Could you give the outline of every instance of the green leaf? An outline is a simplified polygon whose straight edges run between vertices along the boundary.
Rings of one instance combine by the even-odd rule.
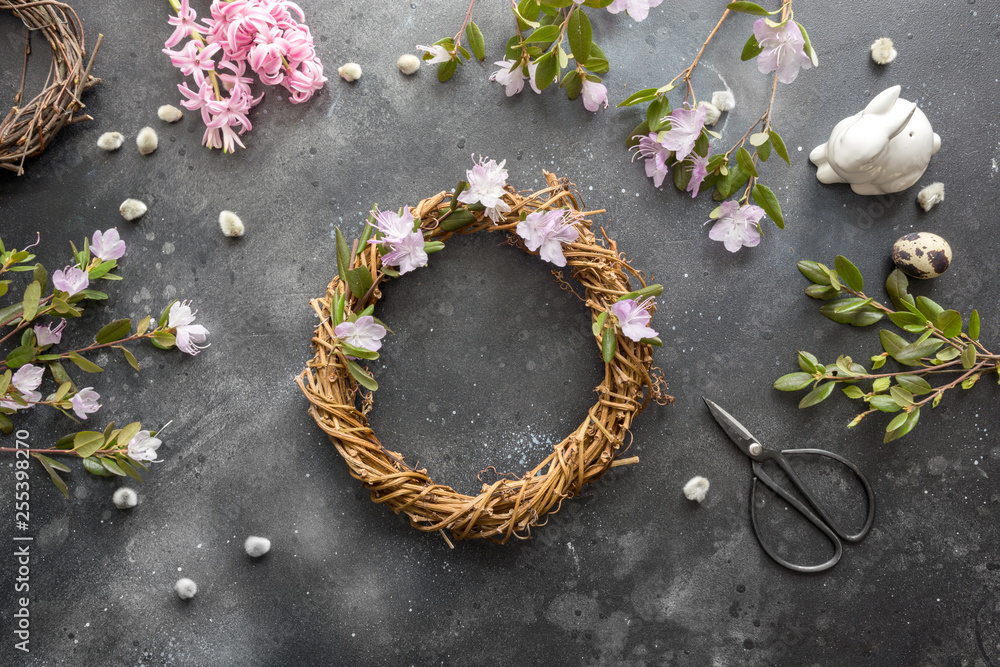
[[[782,376],[773,383],[773,387],[780,391],[795,391],[803,389],[809,385],[814,379],[813,375],[803,372],[794,372]]]
[[[125,456],[116,456],[116,462],[119,467],[125,474],[139,482],[143,481],[141,477]]]
[[[759,132],[750,135],[749,142],[752,146],[759,147],[764,144],[768,142],[769,138],[769,134],[766,132]]]
[[[106,470],[100,463],[100,462],[92,458],[84,458],[82,462],[85,470],[94,475],[102,477],[110,477],[111,473]]]
[[[99,460],[102,466],[109,472],[117,476],[126,476],[126,473],[113,461],[108,457],[101,457]]]
[[[747,61],[752,59],[763,53],[763,47],[761,47],[755,35],[751,34],[749,38],[744,45],[741,55],[741,61]]]
[[[962,361],[962,365],[964,369],[971,369],[975,365],[977,358],[977,351],[975,346],[970,344],[963,350],[961,355]]]
[[[830,396],[837,383],[831,381],[820,384],[802,398],[798,406],[800,409],[813,406],[821,402]]]
[[[480,61],[485,60],[485,43],[483,35],[480,29],[475,22],[470,21],[466,28],[465,33],[472,51],[476,58]]]
[[[644,299],[648,297],[653,297],[660,296],[663,292],[664,289],[662,284],[655,283],[634,291],[624,294],[615,300],[618,302],[628,299]]]
[[[912,301],[912,297],[907,293],[908,285],[908,280],[905,274],[898,269],[894,269],[887,278],[886,283],[886,289],[893,303],[896,310],[906,310],[903,305],[904,301]]]
[[[881,354],[872,356],[871,360],[873,364],[872,369],[876,370],[882,367],[885,363],[887,355],[885,352]]]
[[[727,5],[727,9],[737,12],[746,13],[759,16],[769,16],[771,12],[769,12],[761,6],[753,2],[746,1],[742,1],[733,2]]]
[[[6,392],[10,384],[12,376],[12,371],[6,370],[0,377],[0,396],[3,396]]]
[[[560,84],[560,89],[565,87],[568,99],[573,100],[577,99],[582,91],[583,80],[577,70],[571,70],[564,76],[562,81]]]
[[[37,351],[34,345],[23,345],[15,348],[8,353],[5,360],[6,366],[11,369],[17,369],[35,360]]]
[[[347,360],[347,366],[348,370],[357,383],[371,391],[375,391],[379,388],[377,382],[357,364],[351,360]]]
[[[347,272],[350,267],[350,252],[345,238],[339,228],[336,226],[335,231],[336,257],[338,274],[342,283],[347,284]]]
[[[886,391],[889,387],[891,383],[891,379],[888,377],[881,377],[874,380],[872,387],[872,391],[877,394]]]
[[[667,96],[664,94],[652,101],[646,111],[646,122],[650,132],[658,132],[665,128],[669,121],[670,105]]]
[[[585,13],[581,10],[577,9],[570,16],[567,27],[566,33],[573,56],[579,64],[583,64],[587,62],[590,56],[592,40],[592,27],[589,19]]]
[[[347,271],[347,282],[352,293],[356,299],[361,300],[371,287],[373,283],[369,270],[362,266]]]
[[[921,366],[920,359],[933,356],[944,343],[942,340],[928,340],[922,342],[918,341],[908,345],[897,353],[894,357],[900,364],[911,366]]]
[[[82,458],[87,458],[102,448],[105,442],[104,434],[96,431],[81,431],[74,436],[73,441],[73,451]]]
[[[766,162],[771,154],[771,143],[769,139],[768,139],[758,146],[756,152],[762,162]]]
[[[936,353],[935,358],[943,362],[951,361],[961,356],[962,352],[960,349],[953,347],[948,347]]]
[[[100,344],[104,344],[120,340],[128,335],[131,329],[131,319],[118,319],[102,327],[95,337],[96,342]]]
[[[99,301],[109,299],[108,295],[104,292],[95,290],[87,289],[83,290],[73,297],[71,297],[71,302],[80,298]]]
[[[872,396],[869,402],[869,405],[883,412],[891,413],[898,412],[901,408],[890,396],[882,395]]]
[[[798,354],[798,363],[802,371],[810,374],[815,373],[819,370],[817,358],[809,352],[799,351]]]
[[[537,59],[537,67],[535,73],[536,86],[539,90],[543,90],[551,84],[555,79],[558,68],[558,63],[552,52],[549,52]]]
[[[780,135],[772,127],[769,131],[771,139],[771,142],[775,151],[786,163],[790,165],[790,161],[787,149]]]
[[[915,301],[917,309],[932,322],[937,322],[939,317],[944,311],[942,307],[928,297],[922,296],[918,296]]]
[[[864,282],[861,273],[853,263],[845,257],[838,255],[835,259],[835,268],[842,283],[856,292],[862,292],[864,287]]]
[[[802,260],[797,263],[797,267],[802,274],[808,279],[815,284],[828,286],[831,284],[830,277],[828,273],[829,269],[823,265],[817,262],[808,260]]]
[[[892,386],[889,390],[889,394],[899,407],[906,407],[913,404],[913,395],[906,389],[900,386]]]
[[[978,311],[974,309],[970,315],[968,329],[968,337],[974,340],[978,340],[980,333],[980,317]]]
[[[170,349],[176,345],[176,337],[172,334],[166,331],[156,331],[151,338],[151,343],[156,347],[163,349]]]
[[[605,363],[609,363],[613,360],[617,347],[617,339],[614,327],[608,327],[604,332],[602,340],[602,357]]]
[[[933,390],[932,386],[922,377],[915,375],[900,375],[895,378],[898,384],[913,395],[917,396],[931,393]]]
[[[804,51],[810,58],[814,67],[818,66],[818,58],[812,46],[810,38],[804,26],[800,22],[794,22],[798,25],[802,34],[804,42]]]
[[[22,303],[23,309],[23,320],[26,322],[32,321],[37,313],[41,291],[41,284],[37,281],[33,281],[25,290]]]
[[[436,72],[437,79],[443,83],[448,81],[456,71],[458,62],[457,59],[452,59],[447,61],[439,63]]]
[[[592,330],[594,335],[596,336],[600,335],[608,318],[608,311],[603,311],[597,318],[592,325]]]
[[[4,414],[0,412],[0,432],[9,435],[13,432],[13,424],[8,417]]]
[[[843,293],[831,286],[827,286],[814,284],[807,287],[805,290],[806,295],[812,298],[822,300],[828,300],[839,296]]]
[[[658,337],[645,337],[640,339],[640,343],[646,344],[657,347],[662,347],[662,340]]]
[[[938,315],[936,322],[937,327],[941,330],[944,335],[949,338],[954,338],[960,335],[962,331],[962,318],[960,313],[954,310],[946,310]]]
[[[887,432],[883,439],[883,443],[887,443],[903,436],[910,432],[916,425],[919,419],[920,409],[916,408],[905,415],[906,417],[902,424],[891,430],[887,430]],[[892,421],[896,421],[899,417],[898,417]]]
[[[873,308],[870,304],[864,305],[862,298],[852,297],[847,299],[839,300],[825,304],[820,309],[821,314],[834,321],[843,324],[849,324],[856,327],[868,326],[882,320],[883,313]],[[862,304],[858,309],[845,312],[840,311],[836,309],[849,307],[853,304]]]
[[[36,453],[31,455],[41,463],[55,485],[63,494],[68,500],[68,487],[54,469],[58,467],[68,472],[70,469],[62,464],[48,457]]]
[[[179,302],[176,299],[167,305],[161,313],[158,322],[158,327],[164,327],[168,322],[170,309],[172,308],[173,304]]]
[[[842,391],[848,398],[853,399],[859,399],[864,398],[865,394],[862,390],[855,386],[848,386],[842,389]]]
[[[723,176],[716,181],[716,191],[713,195],[713,200],[717,201],[721,201],[729,197],[749,180],[750,174],[737,164],[736,165],[730,164],[728,168],[728,173]]]
[[[886,427],[886,431],[892,431],[902,426],[909,417],[909,413],[905,412],[902,412],[892,419]]]
[[[378,352],[356,347],[342,342],[341,344],[345,353],[355,357],[371,360],[379,359],[379,354]]]
[[[98,365],[86,359],[77,353],[75,352],[69,352],[66,356],[78,366],[82,371],[89,373],[98,373],[103,372],[103,369]]]
[[[457,209],[446,218],[440,222],[440,228],[445,231],[452,232],[463,228],[477,221],[474,213],[464,208]]]
[[[636,92],[629,96],[622,102],[617,105],[619,107],[625,107],[634,105],[653,100],[656,98],[657,88],[647,88]]]
[[[525,44],[532,43],[549,43],[555,40],[560,35],[560,27],[553,25],[546,25],[538,28],[531,33],[524,41]]]
[[[31,453],[32,456],[44,464],[46,463],[54,469],[63,472],[72,472],[72,469],[68,466],[56,460],[38,453]]]
[[[914,327],[918,330],[922,330],[924,321],[922,317],[909,312],[896,311],[888,314],[889,319],[897,326],[910,331],[907,327]]]
[[[60,384],[67,382],[71,382],[71,379],[59,361],[48,363],[48,365],[51,373],[55,381]]]
[[[744,147],[740,147],[737,152],[736,158],[738,164],[744,172],[750,174],[754,177],[758,177],[758,174],[751,155]]]

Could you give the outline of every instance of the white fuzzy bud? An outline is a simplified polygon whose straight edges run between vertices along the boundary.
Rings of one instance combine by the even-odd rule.
[[[412,75],[420,68],[420,59],[416,56],[412,54],[404,54],[399,57],[397,64],[398,69],[405,75]]]
[[[694,500],[700,503],[705,499],[710,486],[710,484],[706,477],[696,476],[687,482],[683,488],[684,495],[690,500]]]
[[[219,213],[219,224],[221,229],[225,236],[232,237],[239,237],[243,235],[245,231],[244,225],[240,218],[232,211],[224,210]]]
[[[897,52],[891,39],[886,37],[883,37],[876,40],[871,46],[871,55],[874,62],[880,65],[884,65],[893,62],[897,56]]]
[[[929,211],[937,204],[943,202],[945,197],[943,182],[935,182],[922,189],[918,194],[917,198],[918,204],[922,207],[925,212]]]
[[[147,206],[140,200],[129,198],[122,202],[119,209],[122,216],[125,220],[132,221],[144,215],[147,211]]]
[[[244,546],[246,553],[250,556],[256,558],[268,553],[271,547],[271,543],[269,539],[257,536],[251,536],[246,539]]]
[[[735,108],[735,97],[731,91],[726,90],[724,91],[713,91],[711,103],[714,106],[722,112],[730,111]]]
[[[143,127],[137,136],[136,142],[139,152],[144,155],[148,155],[156,150],[158,145],[158,136],[154,129],[150,127]]]
[[[101,149],[111,152],[119,149],[123,145],[124,137],[120,132],[106,132],[99,137],[97,144]]]
[[[183,113],[180,109],[168,104],[167,105],[163,105],[158,108],[158,117],[165,122],[172,123],[176,122],[182,119]]]
[[[180,578],[175,584],[174,589],[180,599],[189,599],[195,596],[197,592],[197,584],[192,580],[188,578]]]
[[[704,125],[707,126],[714,126],[721,116],[721,111],[711,103],[702,101],[697,104],[699,108],[704,107],[706,110],[706,115]]]
[[[112,497],[113,502],[118,509],[129,509],[136,506],[138,502],[138,494],[133,490],[127,487],[123,487],[116,490]]]
[[[360,65],[356,63],[347,63],[338,68],[338,73],[345,81],[352,82],[358,80],[362,75],[362,70]]]

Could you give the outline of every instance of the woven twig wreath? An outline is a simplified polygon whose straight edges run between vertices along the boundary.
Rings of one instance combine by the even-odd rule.
[[[446,530],[456,539],[486,538],[503,544],[512,537],[527,538],[548,512],[558,510],[563,499],[577,494],[583,485],[599,478],[611,467],[636,462],[638,458],[618,459],[633,420],[652,400],[667,402],[661,376],[651,377],[652,351],[650,344],[634,342],[617,332],[617,349],[596,392],[600,396],[580,425],[539,464],[519,478],[499,480],[483,486],[480,495],[470,497],[432,480],[426,470],[410,467],[400,453],[386,450],[368,425],[367,414],[372,406],[372,394],[363,391],[358,404],[360,388],[348,371],[342,351],[335,348],[331,306],[344,294],[348,310],[357,313],[380,299],[381,257],[374,245],[358,253],[355,244],[352,266],[368,269],[374,285],[358,300],[337,276],[330,282],[325,296],[310,302],[321,321],[311,340],[316,354],[296,380],[311,404],[310,413],[349,465],[351,474],[370,490],[373,501],[407,515],[413,527],[426,532],[439,531],[450,546]],[[573,277],[584,287],[593,322],[619,297],[633,291],[632,280],[645,286],[645,278],[617,253],[615,241],[596,239],[585,216],[601,211],[583,212],[567,181],[545,171],[548,188],[523,196],[508,190],[503,197],[511,210],[496,223],[483,215],[460,208],[451,214],[450,193],[444,192],[423,200],[410,212],[419,219],[426,241],[443,241],[456,232],[447,219],[459,212],[470,223],[457,233],[506,232],[511,243],[524,247],[513,231],[522,212],[562,208],[581,212],[575,225],[580,235],[576,242],[564,244],[564,253]],[[565,288],[571,288],[554,272]]]
[[[99,35],[89,61],[83,64],[86,53],[83,29],[77,14],[69,5],[51,0],[0,0],[0,10],[11,10],[26,26],[25,49],[20,87],[11,109],[0,123],[0,167],[23,174],[23,163],[26,158],[39,155],[64,126],[93,118],[88,115],[73,115],[85,106],[80,99],[82,92],[99,83],[100,79],[89,75],[95,57],[104,35]],[[53,57],[43,90],[27,104],[21,105],[27,68],[27,59],[30,52],[29,36],[31,30],[40,30],[50,45]]]

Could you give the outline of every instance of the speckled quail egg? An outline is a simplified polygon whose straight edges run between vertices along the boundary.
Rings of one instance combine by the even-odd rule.
[[[946,271],[950,265],[952,258],[952,250],[948,242],[936,234],[925,232],[905,234],[894,243],[892,251],[892,258],[895,265],[902,271],[913,278],[926,279],[938,277]]]

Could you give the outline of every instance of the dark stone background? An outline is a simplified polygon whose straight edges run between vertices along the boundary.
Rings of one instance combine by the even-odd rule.
[[[398,55],[457,30],[467,6],[458,2],[301,2],[331,80],[314,101],[294,107],[275,89],[255,111],[246,149],[229,156],[200,147],[201,123],[191,112],[175,126],[156,119],[158,105],[178,102],[178,74],[159,50],[168,34],[167,2],[76,1],[89,43],[105,34],[94,72],[104,81],[83,99],[95,120],[66,130],[20,177],[0,173],[0,231],[7,246],[23,247],[42,234],[38,258],[53,269],[65,264],[70,242],[116,225],[129,247],[109,303],[91,310],[74,335],[82,342],[109,319],[156,314],[174,298],[192,299],[213,345],[196,358],[141,346],[139,375],[114,354],[97,356],[109,369],[93,381],[105,405],[87,424],[173,421],[135,509],[121,513],[109,501],[117,482],[74,471],[67,502],[37,468],[32,479],[31,654],[13,650],[13,556],[0,556],[0,663],[23,665],[757,665],[1000,665],[999,446],[995,375],[968,392],[954,391],[905,439],[882,446],[885,418],[873,417],[847,432],[855,407],[840,395],[809,411],[770,384],[795,368],[796,349],[807,349],[830,363],[842,352],[863,360],[880,351],[876,329],[853,330],[823,319],[794,263],[850,256],[881,298],[892,241],[908,231],[935,231],[950,240],[956,258],[947,275],[913,289],[963,313],[979,308],[986,345],[996,347],[1000,308],[996,296],[1000,11],[989,0],[795,3],[820,55],[821,66],[778,90],[775,121],[793,155],[791,168],[773,158],[762,169],[784,206],[787,230],[770,227],[760,247],[730,255],[701,224],[715,204],[653,185],[622,146],[641,111],[612,107],[636,89],[663,84],[691,60],[721,12],[722,2],[667,0],[643,22],[595,12],[595,38],[609,56],[611,108],[593,115],[555,91],[507,98],[487,77],[496,67],[472,61],[445,85],[427,67],[409,79],[395,69]],[[653,321],[666,342],[654,357],[666,374],[674,406],[652,407],[637,420],[631,452],[642,459],[586,487],[527,542],[446,545],[371,502],[312,419],[293,380],[306,363],[315,318],[308,305],[335,273],[333,225],[355,235],[372,201],[393,208],[455,186],[474,153],[505,160],[515,189],[536,188],[544,168],[575,181],[589,207],[608,209],[595,219],[639,267],[668,287]],[[425,268],[389,287],[377,313],[395,329],[374,372],[382,385],[371,420],[383,441],[461,490],[476,490],[475,473],[488,465],[522,471],[581,420],[602,372],[582,305],[555,285],[544,263],[485,237],[456,239]],[[875,528],[834,570],[814,577],[787,572],[764,556],[751,530],[747,505],[751,471],[704,409],[702,394],[720,402],[772,447],[819,446],[844,454],[867,473],[879,498]],[[876,199],[818,183],[806,156],[840,118],[855,113],[877,92],[897,83],[926,113],[944,143],[921,182],[944,181],[948,200],[927,214],[915,204],[916,190]],[[729,84],[739,106],[716,126],[728,147],[764,109],[771,79],[737,58],[753,21],[743,14],[726,21],[695,75],[699,99]],[[0,18],[0,96],[11,101],[20,71],[21,30],[6,11]],[[499,58],[513,24],[505,2],[480,2],[474,14],[487,36],[488,62]],[[0,554],[12,552],[14,480],[9,458],[0,473]],[[65,419],[33,414],[17,421],[41,447],[73,428]],[[886,68],[872,65],[867,46],[883,34],[896,40],[900,58]],[[221,209],[234,209],[248,225],[244,239],[225,239],[215,221]],[[684,499],[680,487],[696,473],[709,477],[712,491],[700,507]],[[160,149],[146,158],[136,152],[133,137],[146,124],[159,130]],[[270,537],[273,552],[255,562],[241,548],[250,533]],[[126,196],[145,200],[150,211],[134,225],[116,212]],[[114,129],[129,137],[120,152],[107,154],[94,145],[100,133]],[[197,580],[198,597],[180,602],[171,588],[180,575]],[[349,60],[363,65],[363,79],[347,85],[335,70]],[[48,64],[45,44],[36,44],[35,62]]]

